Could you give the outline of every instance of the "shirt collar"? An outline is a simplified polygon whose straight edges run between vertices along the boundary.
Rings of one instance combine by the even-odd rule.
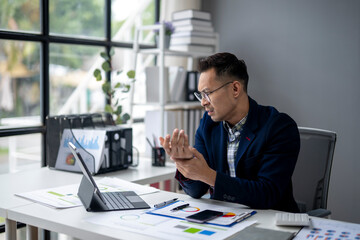
[[[247,115],[236,124],[231,128],[227,122],[225,121],[223,121],[223,125],[226,131],[228,132],[229,136],[234,135],[235,135],[235,134],[239,136],[241,131],[243,127],[246,122],[247,118],[248,115]],[[235,133],[238,132],[238,134]]]

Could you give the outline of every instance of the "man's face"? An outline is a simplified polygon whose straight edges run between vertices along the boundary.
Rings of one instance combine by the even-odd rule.
[[[201,73],[199,80],[198,89],[199,92],[208,93],[215,91],[208,95],[210,101],[207,101],[204,97],[201,102],[201,103],[213,121],[229,121],[232,117],[236,102],[233,96],[233,86],[232,79],[220,81],[216,80],[217,78],[216,74],[213,68]],[[218,88],[219,90],[213,91]]]

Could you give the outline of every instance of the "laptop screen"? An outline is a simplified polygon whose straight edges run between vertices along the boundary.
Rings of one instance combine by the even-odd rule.
[[[78,163],[83,174],[91,183],[95,189],[95,193],[104,201],[100,193],[100,191],[95,182],[90,172],[82,158],[80,154],[77,150],[74,144],[70,142],[68,142],[68,145],[73,155]]]

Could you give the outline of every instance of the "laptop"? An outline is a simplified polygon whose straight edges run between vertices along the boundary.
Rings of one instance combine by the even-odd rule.
[[[78,191],[78,195],[82,203],[87,211],[91,212],[108,211],[120,210],[143,209],[147,209],[151,207],[139,196],[135,192],[131,191],[115,192],[109,192],[101,193],[83,159],[73,143],[69,142],[68,145],[72,153],[79,165],[82,171],[83,175]]]

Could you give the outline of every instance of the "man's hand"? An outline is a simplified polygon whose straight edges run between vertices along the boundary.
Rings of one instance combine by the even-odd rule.
[[[161,146],[163,147],[172,160],[177,159],[190,159],[194,156],[193,155],[189,149],[189,146],[188,137],[183,130],[174,129],[172,139],[168,133],[165,138],[161,137],[159,138]]]
[[[193,155],[193,158],[188,160],[174,159],[173,159],[176,164],[177,169],[181,172],[184,177],[194,180],[198,180],[208,184],[208,185],[213,186],[215,185],[216,175],[216,171],[215,171],[209,167],[207,163],[202,154],[192,147],[189,147],[189,149]]]

